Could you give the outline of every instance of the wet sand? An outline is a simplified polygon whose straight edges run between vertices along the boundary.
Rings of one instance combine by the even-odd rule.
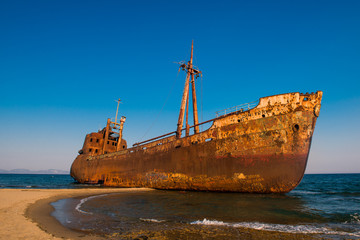
[[[49,203],[62,199],[83,196],[95,195],[107,193],[116,193],[126,191],[136,191],[140,190],[144,191],[146,189],[119,189],[113,188],[103,189],[98,189],[0,189],[0,239],[85,239],[102,239],[102,238],[89,235],[84,233],[73,231],[62,226],[51,214],[53,212],[53,208]]]
[[[187,228],[172,229],[167,231],[159,232],[135,232],[103,237],[92,235],[88,233],[78,231],[74,231],[64,227],[51,215],[53,208],[50,203],[62,199],[76,197],[83,197],[107,193],[115,193],[133,191],[142,191],[146,190],[153,191],[150,189],[137,189],[101,188],[99,189],[0,189],[0,239],[81,239],[85,240],[90,239],[228,239],[229,233],[239,239],[308,239],[321,238],[321,236],[310,234],[296,234],[266,231],[242,228],[214,228],[210,226],[200,226],[192,225]]]

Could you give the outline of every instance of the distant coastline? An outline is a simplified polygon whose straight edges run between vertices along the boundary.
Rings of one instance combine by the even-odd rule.
[[[0,169],[0,174],[59,174],[63,175],[64,174],[69,175],[70,173],[69,171],[54,169],[40,170],[36,170],[20,169],[16,169],[8,170]]]

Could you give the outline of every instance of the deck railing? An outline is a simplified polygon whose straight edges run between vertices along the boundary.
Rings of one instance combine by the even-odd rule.
[[[166,137],[168,137],[172,135],[175,135],[176,133],[176,131],[175,131],[168,133],[154,138],[143,141],[138,143],[134,143],[133,146],[134,147],[140,146],[141,145],[146,144],[162,139]],[[191,126],[188,128],[190,129],[194,128],[196,126],[200,126],[207,123],[214,121],[214,119],[209,119],[211,120],[208,120],[204,122]],[[180,131],[186,131],[186,128],[184,128]]]
[[[217,117],[229,114],[230,113],[241,111],[240,112],[246,111],[255,107],[258,105],[259,101],[258,100],[253,102],[243,104],[229,108],[225,109],[215,112],[216,116]]]
[[[253,102],[247,103],[236,106],[222,110],[216,112],[216,118],[194,125],[189,127],[189,129],[193,128],[196,126],[200,126],[207,123],[214,121],[217,117],[229,114],[230,113],[236,112],[239,111],[244,111],[248,110],[257,106],[259,101],[255,101]],[[137,147],[142,145],[151,143],[170,136],[174,136],[176,133],[176,131],[175,131],[157,137],[146,140],[141,142],[135,143],[134,142],[133,147]],[[185,131],[186,129],[187,128],[183,128],[182,131]]]

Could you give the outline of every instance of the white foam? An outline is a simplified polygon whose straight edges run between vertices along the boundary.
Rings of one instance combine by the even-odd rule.
[[[294,194],[304,194],[308,195],[310,194],[315,195],[313,194],[318,194],[321,192],[312,191],[298,190],[292,190],[289,194],[289,195]]]
[[[141,221],[152,222],[158,223],[165,222],[165,220],[150,219],[146,219],[140,218]]]
[[[351,222],[358,224],[360,224],[360,217],[358,213],[353,213],[355,214],[351,214],[352,220]]]
[[[94,198],[101,197],[109,195],[110,194],[103,194],[101,195],[91,196],[80,200],[80,203],[78,204],[77,205],[75,208],[78,212],[85,214],[89,214],[91,215],[94,213],[90,212],[87,212],[80,209],[82,205],[83,204],[89,200]]]
[[[249,228],[259,230],[273,231],[293,233],[308,233],[321,234],[336,235],[349,236],[360,237],[360,232],[346,232],[336,231],[331,229],[327,227],[323,227],[310,225],[294,225],[276,224],[272,224],[256,222],[250,222],[230,223],[214,220],[209,220],[205,218],[205,219],[192,222],[190,224],[207,225],[222,226],[233,227],[237,228],[238,227]]]
[[[209,220],[205,218],[201,221],[200,220],[196,221],[190,223],[192,224],[205,225],[214,225],[225,226],[229,226],[232,224],[230,223],[225,223],[222,221],[213,220]]]

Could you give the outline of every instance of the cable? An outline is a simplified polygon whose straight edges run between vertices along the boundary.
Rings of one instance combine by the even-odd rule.
[[[161,109],[150,126],[143,136],[140,138],[139,142],[141,142],[145,136],[146,136],[157,121],[167,102],[168,101],[171,94],[175,86],[175,84],[179,75],[179,72],[181,71],[178,71],[177,75],[170,90],[166,99]]]

